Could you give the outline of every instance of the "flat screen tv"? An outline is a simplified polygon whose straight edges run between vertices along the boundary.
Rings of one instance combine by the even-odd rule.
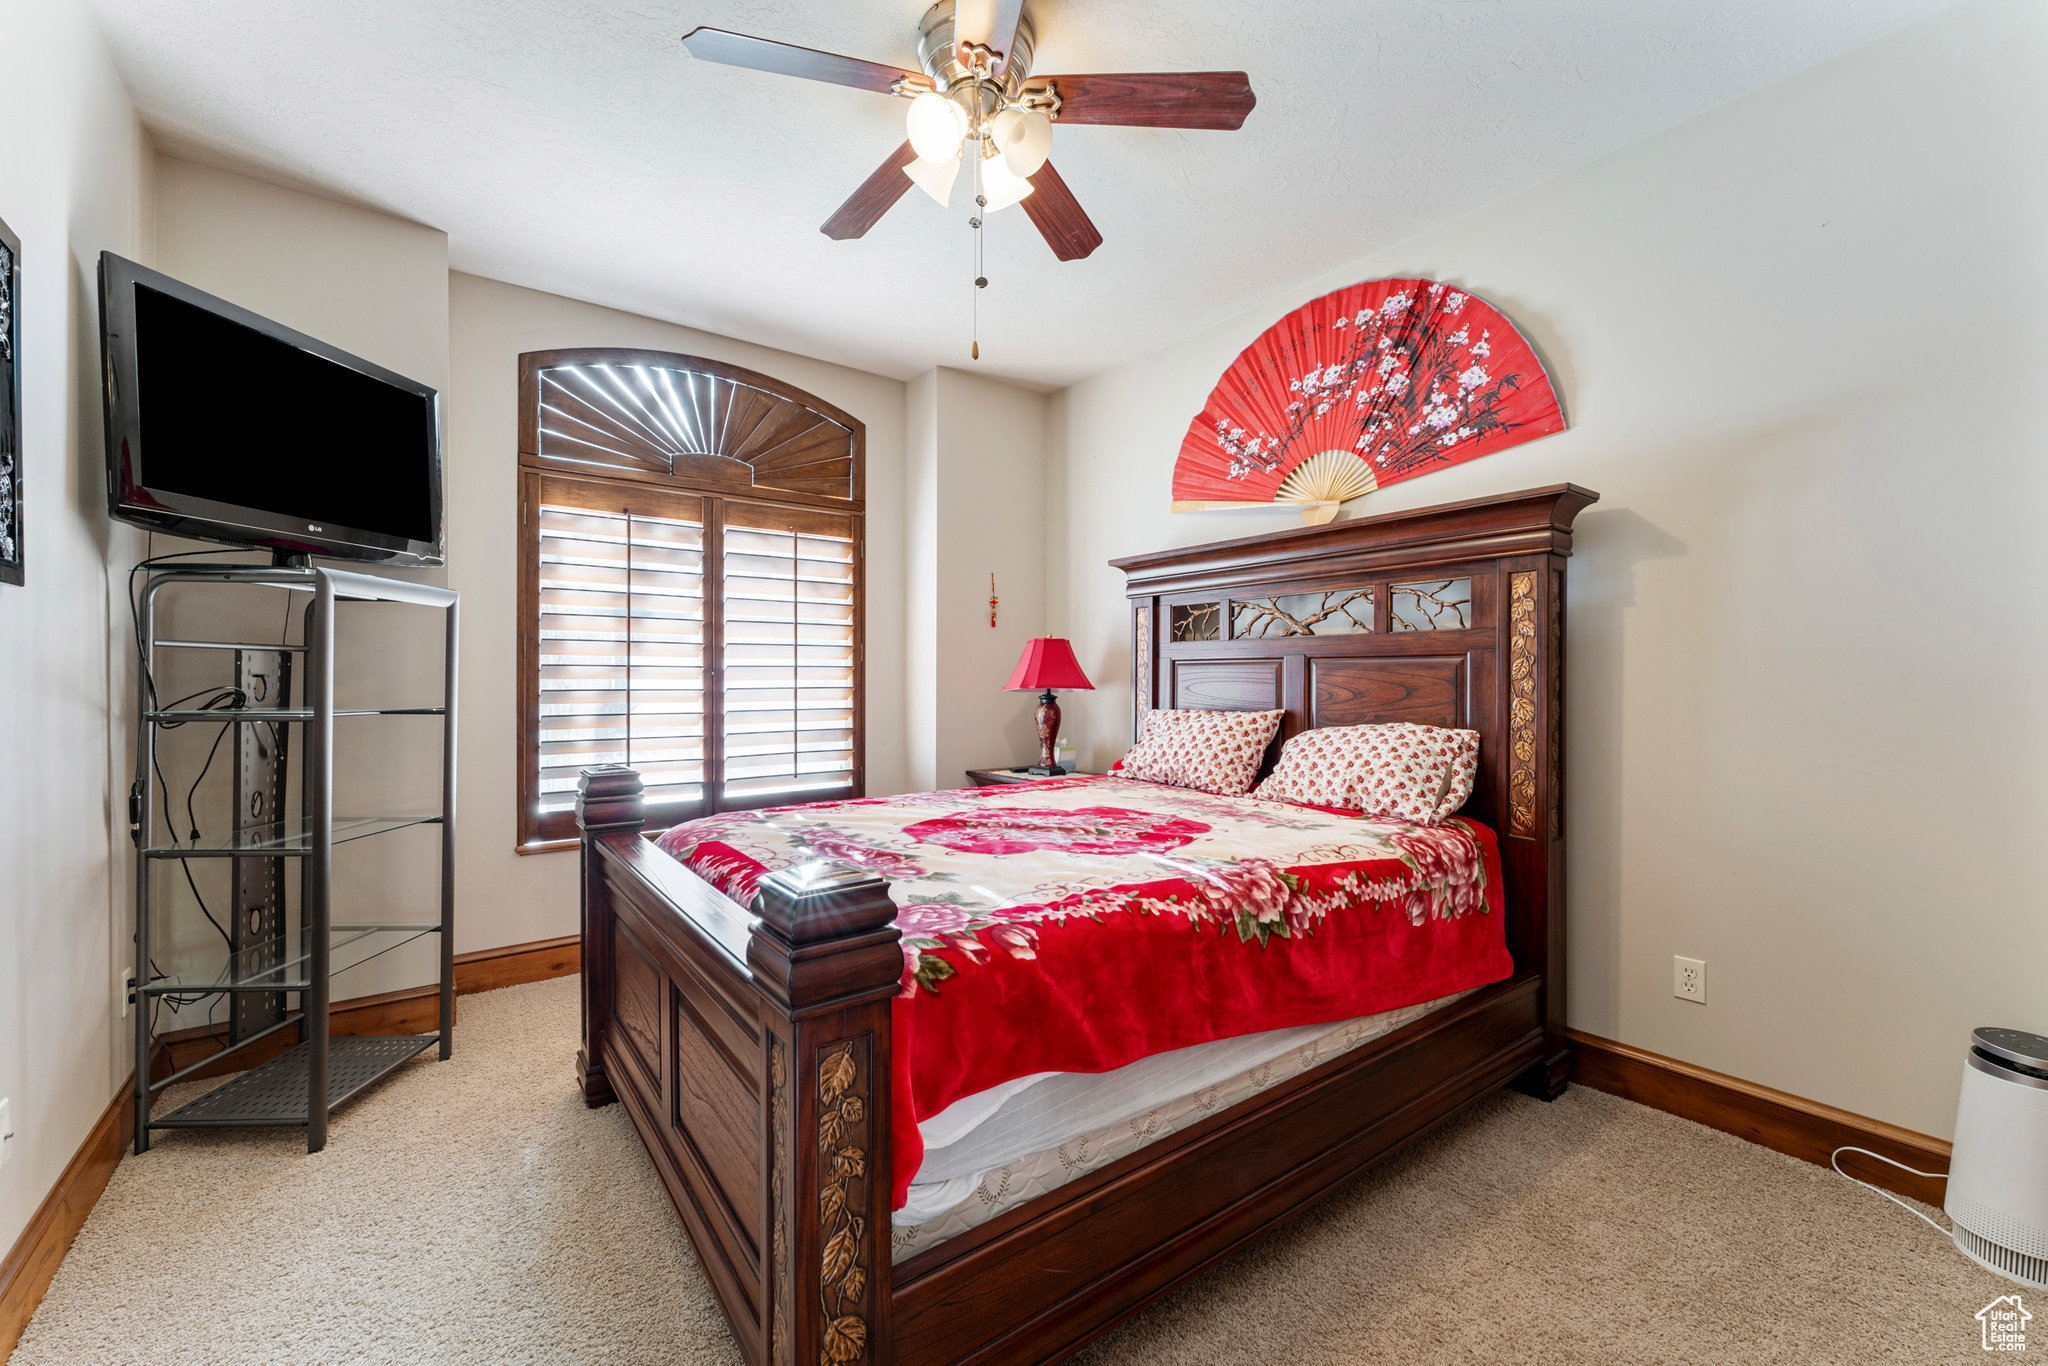
[[[444,562],[438,394],[431,388],[109,252],[99,262],[109,513],[119,521],[180,535],[270,549],[279,557],[305,555],[420,565]]]

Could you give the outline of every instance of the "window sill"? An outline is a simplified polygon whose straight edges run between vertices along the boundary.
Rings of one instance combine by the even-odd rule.
[[[515,846],[514,852],[520,856],[557,853],[579,849],[582,841],[576,837],[564,837],[557,839],[537,840]],[[664,825],[656,827],[644,827],[640,832],[644,838],[651,840],[656,839],[670,827]]]

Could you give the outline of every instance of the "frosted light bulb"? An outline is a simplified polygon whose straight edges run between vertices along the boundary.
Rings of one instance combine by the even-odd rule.
[[[943,207],[949,205],[950,191],[960,171],[962,161],[956,154],[946,159],[936,161],[918,158],[905,168],[905,173],[915,184]]]
[[[1018,203],[1032,193],[1034,188],[1027,180],[1015,174],[1007,165],[1001,154],[985,158],[981,163],[983,193],[987,200],[984,212],[993,213]]]
[[[967,130],[967,120],[964,111],[954,101],[935,93],[926,92],[917,96],[911,101],[906,117],[908,138],[921,160],[939,162],[957,156],[961,142]]]
[[[991,126],[991,133],[1009,170],[1019,176],[1028,177],[1041,168],[1048,158],[1052,142],[1052,125],[1050,119],[1040,112],[1011,108],[997,115]]]

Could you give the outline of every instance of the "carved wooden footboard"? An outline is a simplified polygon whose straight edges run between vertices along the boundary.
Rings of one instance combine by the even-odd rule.
[[[641,838],[640,777],[629,768],[587,770],[579,783],[578,822],[584,832],[584,1016],[578,1068],[587,1104],[622,1101],[642,1136],[750,1363],[870,1361],[888,1336],[889,999],[897,993],[903,963],[885,883],[866,875],[817,864],[764,877],[753,917]]]
[[[1504,1083],[1554,1096],[1565,1078],[1561,814],[1562,598],[1571,519],[1594,495],[1566,487],[1130,560],[1138,704],[1284,706],[1289,735],[1304,725],[1430,719],[1482,731],[1482,778],[1465,810],[1501,833],[1512,976],[891,1267],[889,1230],[891,1002],[904,967],[886,884],[868,874],[818,864],[766,876],[753,908],[742,908],[644,839],[639,775],[624,767],[587,770],[578,786],[583,868],[583,1014],[578,1076],[588,1104],[622,1103],[646,1145],[747,1360],[757,1366],[1046,1362],[1060,1358]],[[1371,596],[1369,629],[1306,639],[1244,633],[1175,637],[1176,612],[1191,605],[1249,623],[1305,594]],[[1400,632],[1398,597],[1445,581],[1465,585],[1457,625]]]

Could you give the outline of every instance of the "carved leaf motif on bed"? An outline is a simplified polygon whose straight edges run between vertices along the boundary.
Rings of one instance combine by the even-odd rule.
[[[1127,559],[1134,721],[1151,705],[1284,709],[1283,737],[1307,726],[1413,719],[1480,730],[1482,773],[1464,813],[1499,831],[1511,975],[891,1265],[892,1004],[905,963],[886,883],[861,871],[812,863],[765,876],[752,906],[740,907],[641,836],[640,781],[629,769],[589,770],[578,788],[583,868],[584,1011],[578,1078],[588,1104],[621,1102],[644,1142],[747,1361],[785,1366],[1055,1360],[1505,1082],[1545,1097],[1560,1091],[1570,1061],[1564,1038],[1562,812],[1563,599],[1572,520],[1595,495],[1560,487]],[[1366,590],[1372,606],[1341,633],[1257,634],[1235,606]],[[1434,613],[1397,625],[1394,597],[1425,584],[1437,593]],[[1461,580],[1462,618],[1444,606]]]
[[[863,1261],[865,1221],[856,1211],[866,1205],[861,1196],[870,1178],[865,1142],[869,1124],[868,1083],[871,1079],[865,1038],[835,1046],[821,1059],[818,1069],[818,1225],[823,1244],[821,1276],[821,1312],[826,1317],[822,1358],[833,1366],[860,1360],[865,1348],[869,1325],[859,1310],[865,1309],[868,1268]]]

